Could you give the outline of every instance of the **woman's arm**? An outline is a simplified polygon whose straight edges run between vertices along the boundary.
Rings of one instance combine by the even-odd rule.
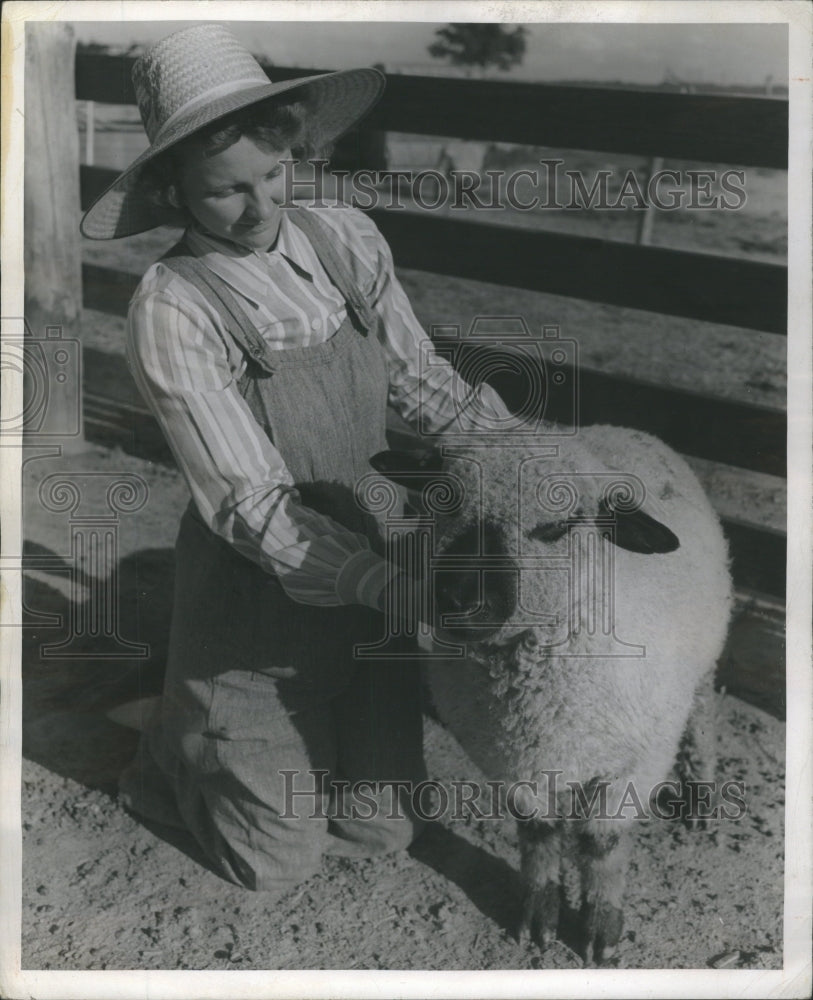
[[[135,296],[128,317],[127,359],[139,389],[160,424],[204,522],[240,552],[277,576],[289,596],[300,603],[327,605],[358,603],[380,608],[383,590],[394,572],[383,559],[372,551],[365,536],[349,531],[335,521],[303,505],[283,459],[256,421],[238,390],[227,359],[226,346],[202,308],[165,287]]]
[[[370,298],[380,320],[379,334],[388,357],[390,374],[390,405],[416,430],[434,433],[495,428],[510,415],[501,398],[493,388],[485,383],[474,389],[457,373],[449,362],[437,354],[414,313],[408,298],[395,274],[391,250],[370,218],[361,216],[365,242],[374,257],[376,276]]]

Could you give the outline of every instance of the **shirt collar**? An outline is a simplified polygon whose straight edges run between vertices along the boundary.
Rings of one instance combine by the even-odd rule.
[[[265,274],[281,258],[286,258],[309,277],[313,278],[314,260],[310,246],[289,219],[287,213],[283,210],[277,241],[269,250],[250,250],[214,235],[193,224],[186,230],[185,241],[195,255],[224,280],[253,301],[257,296],[247,293],[239,279],[240,266],[244,266],[256,275],[259,269]]]

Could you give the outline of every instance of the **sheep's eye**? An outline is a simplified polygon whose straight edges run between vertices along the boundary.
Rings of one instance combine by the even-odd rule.
[[[537,524],[527,535],[530,539],[548,542],[556,541],[565,535],[569,527],[569,521],[565,519],[557,521]]]

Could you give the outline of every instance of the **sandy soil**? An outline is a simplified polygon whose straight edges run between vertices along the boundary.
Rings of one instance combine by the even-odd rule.
[[[518,914],[517,845],[512,826],[481,821],[440,823],[427,831],[407,853],[364,862],[330,858],[320,873],[284,899],[271,901],[223,882],[197,862],[193,845],[156,827],[148,828],[123,811],[111,796],[114,773],[133,745],[132,735],[99,716],[59,712],[44,715],[37,728],[62,761],[58,772],[40,763],[25,761],[25,850],[24,967],[61,970],[118,969],[500,969],[579,968],[582,962],[561,942],[543,954],[535,946],[519,947],[512,934]],[[749,812],[717,847],[706,834],[656,820],[641,827],[629,877],[625,933],[613,965],[623,968],[704,968],[727,960],[732,968],[780,968],[782,955],[782,727],[776,720],[731,699],[724,712],[721,735],[726,774],[742,776],[747,781]],[[439,780],[473,775],[471,767],[445,732],[430,723],[426,739],[430,774]]]
[[[25,632],[23,810],[24,826],[23,968],[52,970],[349,968],[354,969],[528,969],[580,967],[582,961],[562,942],[543,953],[536,946],[519,947],[513,935],[518,913],[517,843],[513,823],[449,818],[433,825],[407,853],[375,860],[330,859],[320,874],[280,901],[225,884],[201,863],[193,844],[180,834],[139,822],[115,802],[115,777],[133,751],[137,734],[109,720],[106,711],[125,697],[158,690],[164,657],[172,569],[170,545],[186,495],[177,472],[95,445],[74,459],[34,459],[26,465],[27,555],[50,557],[49,568],[29,572],[26,596],[28,612],[68,614],[87,606],[89,578],[67,579],[68,526],[65,517],[47,513],[35,497],[41,477],[60,468],[104,474],[135,473],[149,482],[149,502],[136,514],[121,517],[119,527],[120,635],[150,643],[150,657],[140,661],[94,659],[100,640],[88,640],[85,654],[73,662],[45,657],[41,645],[60,641],[65,627],[30,627]],[[614,964],[623,968],[782,967],[783,778],[784,726],[775,718],[728,695],[721,704],[720,775],[746,782],[747,814],[729,824],[719,844],[707,833],[657,819],[640,825],[629,878],[626,930]],[[478,776],[450,735],[429,719],[426,744],[430,776],[442,781]]]

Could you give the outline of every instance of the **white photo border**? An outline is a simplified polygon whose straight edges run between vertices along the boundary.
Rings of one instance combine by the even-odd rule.
[[[21,833],[20,794],[21,726],[20,629],[0,628],[2,703],[0,710],[0,791],[3,803],[0,854],[0,994],[11,997],[63,998],[218,997],[539,997],[740,997],[797,997],[811,994],[811,704],[811,553],[813,549],[811,526],[811,418],[812,322],[811,299],[811,174],[813,8],[804,0],[713,0],[677,2],[517,2],[511,3],[372,0],[269,2],[100,2],[6,3],[2,11],[3,259],[2,316],[23,316],[22,188],[24,28],[27,21],[183,20],[458,21],[649,23],[786,23],[789,28],[790,106],[789,197],[788,488],[787,682],[794,695],[787,699],[787,795],[786,802],[784,968],[778,971],[720,970],[586,970],[519,972],[363,972],[321,971],[269,972],[120,971],[48,972],[21,969]],[[0,451],[3,551],[21,552],[20,443],[11,439]],[[21,573],[7,573],[3,580],[3,621],[13,621],[21,606]],[[22,378],[3,367],[3,406],[6,412],[21,412]]]

